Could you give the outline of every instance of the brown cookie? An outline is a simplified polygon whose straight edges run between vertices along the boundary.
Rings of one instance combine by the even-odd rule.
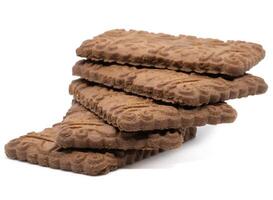
[[[10,158],[35,164],[56,169],[60,169],[88,175],[101,175],[122,167],[122,166],[130,164],[151,156],[160,152],[160,149],[154,150],[123,150],[89,149],[62,149],[55,143],[60,127],[59,123],[52,128],[48,128],[39,133],[33,132],[10,141],[9,143],[5,145],[5,153]],[[190,139],[195,135],[187,134],[186,133],[184,142]]]
[[[167,105],[158,104],[151,100],[117,91],[91,83],[82,79],[79,79],[72,82],[69,88],[70,94],[74,95],[75,100],[106,121],[120,130],[126,132],[131,132],[166,129],[175,129],[200,126],[207,124],[229,123],[234,121],[236,117],[236,111],[230,106],[225,103],[222,103],[187,109],[182,107],[178,107]]]
[[[195,136],[196,132],[196,128],[184,128],[177,130],[168,130],[143,132],[136,134],[132,136],[128,136],[112,126],[106,123],[101,119],[78,103],[74,103],[67,113],[62,122],[57,125],[61,127],[56,140],[56,143],[63,148],[82,148],[105,149],[119,149],[126,150],[130,149],[147,150],[162,149],[166,150],[176,148],[180,146],[184,141],[190,139]]]
[[[78,56],[85,57],[94,60],[102,60],[108,62],[116,62],[122,64],[140,65],[148,67],[165,68],[182,71],[191,72],[219,74],[225,74],[231,76],[238,76],[242,75],[248,70],[264,58],[265,52],[261,45],[253,43],[241,41],[224,41],[206,38],[199,38],[192,36],[187,36],[183,35],[175,36],[160,33],[158,34],[141,31],[132,30],[128,31],[120,29],[108,31],[90,40],[87,40],[83,42],[76,52]]]
[[[263,94],[267,89],[267,85],[263,79],[249,74],[228,80],[221,77],[212,77],[205,75],[200,75],[193,73],[176,72],[172,70],[138,68],[126,65],[109,64],[94,62],[87,60],[81,60],[74,65],[73,70],[73,74],[81,77],[87,80],[105,85],[143,96],[170,103],[178,103],[182,105],[197,106],[205,104],[221,102],[230,99],[245,97],[250,95]]]

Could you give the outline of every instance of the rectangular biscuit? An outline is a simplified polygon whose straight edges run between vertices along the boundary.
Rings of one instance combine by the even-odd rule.
[[[213,105],[206,105],[201,107],[189,108],[178,107],[155,103],[152,99],[148,99],[133,95],[131,95],[100,86],[82,79],[72,81],[68,91],[74,96],[75,100],[90,110],[109,123],[122,131],[129,132],[156,130],[165,129],[176,129],[190,127],[202,126],[206,124],[210,124],[229,123],[234,121],[236,117],[236,112],[232,107],[225,103],[220,103]]]
[[[122,150],[90,149],[62,149],[55,143],[59,130],[59,126],[58,124],[51,128],[48,128],[39,133],[33,132],[10,141],[9,143],[5,145],[5,154],[10,158],[35,164],[56,169],[60,169],[88,175],[101,175],[120,168],[125,165],[131,164],[138,161],[156,154],[163,151],[159,149],[155,150]],[[186,135],[185,141],[191,138],[191,135]]]
[[[112,151],[88,149],[82,150],[64,149],[60,149],[54,141],[56,136],[57,132],[55,128],[46,129],[40,133],[31,133],[11,141],[5,146],[5,151],[7,156],[12,159],[18,159],[16,160],[26,161],[30,163],[52,168],[65,170],[90,175],[102,175],[128,164],[133,163],[137,161],[158,153],[160,150],[153,150],[149,151],[141,150],[130,150],[126,151],[118,150],[112,150]]]
[[[180,146],[184,141],[189,139],[195,136],[196,132],[196,127],[187,128],[183,128],[176,130],[169,130],[144,132],[130,136],[123,136],[127,134],[125,134],[120,131],[114,127],[106,123],[101,119],[78,103],[74,102],[72,106],[67,113],[62,122],[58,125],[60,128],[56,139],[56,143],[63,148],[82,148],[105,149],[119,149],[126,150],[130,149],[147,150],[161,149],[166,150],[176,148]]]
[[[242,75],[264,58],[265,52],[261,45],[253,43],[241,41],[225,41],[207,38],[199,38],[192,36],[188,36],[182,35],[176,36],[159,33],[158,34],[141,31],[132,30],[128,31],[121,29],[117,29],[108,31],[89,40],[84,41],[76,51],[77,55],[81,57],[85,57],[92,60],[102,60],[106,62],[114,62],[122,64],[140,65],[147,67],[166,68],[179,71],[204,73],[221,74],[225,74],[231,76],[238,76]]]
[[[176,72],[172,70],[138,68],[126,65],[109,64],[94,62],[87,60],[81,60],[74,65],[73,70],[73,74],[81,77],[87,80],[133,93],[139,95],[170,103],[193,106],[199,106],[205,104],[210,104],[224,101],[230,99],[245,97],[250,95],[263,94],[267,89],[267,85],[263,79],[249,74],[244,75],[244,76],[231,79],[225,79],[221,77],[211,77],[207,75],[200,75],[193,73]]]

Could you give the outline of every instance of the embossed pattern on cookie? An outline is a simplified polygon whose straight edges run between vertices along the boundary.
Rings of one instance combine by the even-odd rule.
[[[178,103],[182,105],[197,106],[205,104],[221,102],[230,99],[245,97],[251,95],[261,94],[267,91],[267,85],[263,79],[249,74],[229,80],[219,77],[214,78],[204,75],[200,75],[193,73],[176,72],[172,70],[140,68],[140,69],[127,65],[107,64],[103,64],[86,60],[81,60],[74,65],[73,70],[73,75],[77,75],[87,80],[105,85],[143,96],[170,103]]]
[[[131,132],[166,129],[176,129],[190,127],[202,126],[206,124],[210,124],[229,123],[234,121],[236,117],[236,111],[230,106],[225,103],[221,103],[213,105],[205,105],[205,106],[188,109],[167,105],[158,104],[151,100],[117,91],[91,83],[82,79],[79,79],[74,81],[70,84],[69,91],[79,103],[87,108],[112,125],[118,128],[122,131]]]
[[[125,134],[120,131],[112,126],[106,123],[101,119],[91,112],[79,104],[74,102],[74,103],[65,116],[63,121],[59,124],[60,130],[58,133],[56,141],[58,145],[64,148],[71,148],[116,149],[128,150],[129,149],[149,150],[160,149],[166,150],[179,147],[184,141],[190,139],[195,136],[196,132],[196,128],[194,127],[176,130],[170,130],[143,132],[129,137],[123,136],[127,134]]]
[[[125,151],[121,150],[102,150],[86,149],[80,150],[66,149],[62,149],[55,143],[55,139],[58,132],[58,124],[57,127],[48,128],[39,133],[33,132],[19,138],[12,140],[7,144],[5,146],[5,152],[8,157],[14,159],[56,169],[60,169],[88,175],[101,175],[117,169],[125,165],[130,164],[151,156],[160,152],[160,150],[129,150]]]
[[[182,71],[191,72],[219,74],[225,74],[231,76],[238,76],[242,75],[264,58],[265,52],[261,45],[254,43],[239,41],[227,41],[225,42],[220,40],[207,38],[199,38],[192,36],[187,36],[183,35],[175,36],[160,33],[156,34],[143,31],[138,31],[132,30],[128,31],[121,29],[117,29],[108,31],[89,40],[84,41],[76,51],[78,56],[94,60],[102,60],[106,62],[114,62],[122,64],[140,65],[148,67],[165,68]]]

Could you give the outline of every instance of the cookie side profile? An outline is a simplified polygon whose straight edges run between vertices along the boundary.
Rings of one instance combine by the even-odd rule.
[[[114,62],[122,64],[140,65],[145,67],[166,68],[179,71],[218,74],[223,74],[231,76],[241,76],[265,57],[265,52],[262,46],[255,43],[240,41],[233,41],[229,40],[225,42],[220,40],[207,38],[200,38],[193,36],[180,35],[176,36],[160,33],[151,33],[144,31],[138,31],[132,30],[128,31],[121,29],[116,29],[108,31],[89,40],[84,41],[76,51],[78,56],[87,58],[93,60],[102,60],[106,62]]]
[[[264,93],[267,89],[267,85],[262,78],[248,74],[241,77],[234,78],[229,80],[221,77],[211,77],[207,75],[200,75],[193,73],[178,72],[171,70],[158,69],[138,68],[126,65],[109,64],[89,61],[90,60],[81,60],[74,65],[73,70],[73,75],[76,75],[87,80],[101,84],[128,92],[162,101],[169,103],[192,106],[200,106],[206,104],[211,104],[224,101],[230,99],[240,98]]]
[[[125,165],[134,163],[135,162],[159,153],[160,150],[153,150],[149,151],[139,150],[130,150],[126,151],[118,150],[102,150],[86,149],[80,150],[66,149],[62,149],[54,142],[56,137],[57,132],[56,127],[49,128],[39,133],[31,133],[11,141],[5,145],[5,150],[7,157],[18,160],[56,169],[60,169],[88,175],[101,175],[117,169]]]
[[[161,149],[166,150],[179,147],[186,140],[190,139],[196,135],[196,128],[194,127],[175,130],[149,131],[145,131],[129,136],[125,133],[123,133],[116,128],[108,124],[91,112],[79,104],[74,102],[72,106],[67,113],[62,122],[58,124],[60,128],[56,139],[56,143],[63,148],[81,148],[104,149],[117,149],[126,150],[130,149],[145,150]]]
[[[177,107],[168,105],[156,104],[153,100],[127,94],[123,92],[117,91],[91,83],[82,79],[79,79],[74,81],[70,84],[69,91],[74,97],[77,102],[84,106],[110,124],[125,132],[133,132],[154,130],[173,129],[201,126],[208,124],[230,123],[234,121],[237,115],[235,110],[232,107],[225,103],[221,103],[188,109],[181,107]]]

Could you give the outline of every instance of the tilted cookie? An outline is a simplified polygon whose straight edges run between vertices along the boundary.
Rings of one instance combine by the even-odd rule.
[[[120,168],[125,165],[131,164],[138,161],[156,154],[163,151],[159,149],[153,150],[130,150],[84,149],[63,149],[57,145],[56,140],[60,128],[60,124],[57,124],[51,128],[44,129],[43,131],[38,133],[32,132],[28,134],[12,140],[5,145],[5,154],[10,158],[35,164],[56,169],[60,169],[88,175],[101,175]],[[184,142],[194,137],[188,132],[185,136]]]
[[[160,104],[156,103],[152,100],[133,95],[131,95],[94,84],[82,79],[78,79],[71,83],[69,89],[70,94],[74,95],[75,100],[106,121],[110,124],[118,128],[119,130],[127,132],[132,132],[153,130],[166,129],[176,129],[190,127],[202,126],[206,124],[210,124],[229,123],[234,121],[236,117],[236,111],[230,106],[225,103],[220,103],[212,105],[206,105],[201,107],[191,108],[186,108]]]
[[[132,136],[127,136],[116,128],[106,123],[101,119],[91,112],[79,104],[74,102],[72,106],[67,113],[63,120],[59,125],[60,129],[57,136],[56,143],[60,146],[64,148],[81,148],[104,149],[120,149],[125,150],[132,149],[147,150],[162,149],[166,150],[176,148],[180,146],[186,140],[190,139],[194,137],[196,133],[196,127],[187,128],[183,128],[176,130],[172,130],[152,131],[139,133]]]
[[[221,102],[230,99],[245,97],[250,95],[263,94],[267,89],[267,85],[263,79],[249,74],[243,75],[245,76],[229,79],[225,79],[221,77],[211,77],[207,75],[200,75],[193,73],[176,72],[172,70],[138,68],[126,65],[109,64],[94,62],[87,60],[81,60],[74,65],[73,70],[73,74],[81,77],[87,80],[105,85],[143,96],[166,102],[174,103],[178,103],[182,105],[197,106],[205,104]]]
[[[78,56],[85,57],[94,60],[102,60],[108,62],[114,62],[123,64],[127,63],[133,65],[140,65],[148,67],[165,68],[189,72],[220,74],[225,74],[231,76],[238,76],[242,75],[248,70],[264,58],[265,52],[261,45],[253,43],[241,41],[224,41],[206,38],[199,38],[192,36],[187,36],[183,35],[175,36],[160,33],[156,34],[143,31],[138,31],[132,30],[128,31],[121,29],[117,29],[108,31],[89,40],[83,42],[76,52]]]
[[[160,150],[129,150],[125,151],[119,150],[89,150],[85,149],[81,150],[65,149],[61,149],[55,142],[55,138],[58,132],[55,128],[49,128],[39,133],[31,133],[11,141],[5,146],[6,155],[10,158],[28,162],[30,163],[52,168],[65,170],[90,175],[102,175],[128,164],[130,164],[155,154],[159,153]]]

